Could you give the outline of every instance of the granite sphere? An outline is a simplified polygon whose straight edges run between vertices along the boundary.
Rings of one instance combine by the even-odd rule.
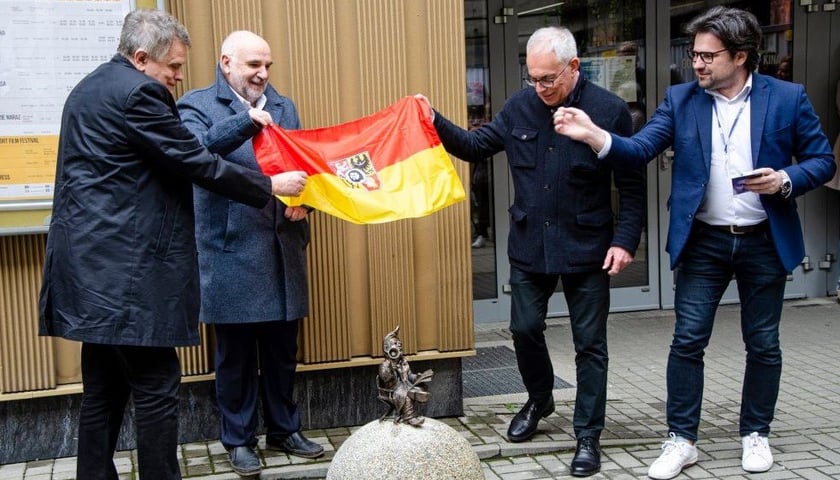
[[[442,422],[427,417],[420,428],[404,424],[395,424],[392,420],[373,421],[363,426],[351,435],[338,449],[327,472],[326,480],[358,480],[396,478],[403,480],[425,479],[484,480],[479,459],[466,439],[455,430]]]

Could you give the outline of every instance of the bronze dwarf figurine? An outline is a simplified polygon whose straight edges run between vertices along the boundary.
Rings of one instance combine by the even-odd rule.
[[[418,374],[412,373],[408,362],[404,356],[401,342],[398,336],[400,326],[386,335],[383,342],[384,361],[380,364],[377,379],[378,399],[384,402],[390,409],[380,418],[380,422],[391,415],[394,419],[394,423],[407,423],[413,426],[421,426],[425,418],[419,415],[415,408],[415,403],[425,403],[429,397],[427,385],[432,378],[434,372],[430,369]]]

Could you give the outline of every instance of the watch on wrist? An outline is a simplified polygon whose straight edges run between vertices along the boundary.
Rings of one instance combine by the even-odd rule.
[[[783,198],[787,198],[790,196],[792,189],[792,184],[790,179],[786,172],[780,171],[782,175],[783,179],[779,192]]]

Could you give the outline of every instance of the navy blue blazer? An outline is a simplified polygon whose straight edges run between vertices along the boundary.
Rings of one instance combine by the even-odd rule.
[[[560,274],[601,270],[609,246],[618,246],[634,254],[638,245],[645,216],[645,167],[616,169],[606,162],[598,162],[595,153],[586,145],[558,134],[553,130],[552,109],[541,101],[533,88],[526,88],[512,95],[491,122],[469,132],[453,124],[436,112],[434,123],[446,151],[469,162],[481,161],[503,150],[506,154],[515,190],[513,204],[509,207],[510,227],[508,238],[508,255],[511,264],[531,273]],[[596,124],[610,131],[617,131],[629,135],[632,131],[632,123],[627,104],[615,95],[584,79],[583,74],[565,104],[585,110]],[[619,193],[619,214],[615,226],[611,202],[613,178]]]
[[[803,86],[754,73],[750,101],[751,143],[754,168],[766,167],[785,171],[791,179],[792,193],[787,199],[779,195],[760,195],[761,202],[768,216],[772,237],[778,254],[787,271],[792,271],[805,256],[804,242],[795,197],[819,186],[832,178],[835,168],[832,151],[819,119],[808,99]],[[605,159],[613,165],[641,165],[673,145],[672,190],[669,200],[670,222],[666,250],[670,253],[672,270],[677,266],[690,234],[695,214],[704,197],[710,174],[713,98],[696,81],[670,87],[650,121],[637,133],[628,139],[612,134],[612,149]]]
[[[232,324],[271,321],[296,320],[308,315],[308,296],[306,250],[309,240],[308,220],[293,222],[284,217],[285,205],[275,198],[262,208],[254,208],[231,201],[205,189],[196,187],[194,192],[195,202],[196,232],[201,288],[201,303],[200,318],[202,322]],[[218,153],[230,162],[259,171],[251,139],[261,129],[251,121],[247,108],[235,95],[218,68],[216,82],[208,87],[188,92],[177,103],[183,122],[211,152]],[[281,95],[269,85],[265,92],[267,102],[264,109],[278,126],[287,129],[299,129],[300,123],[296,107],[290,99]]]

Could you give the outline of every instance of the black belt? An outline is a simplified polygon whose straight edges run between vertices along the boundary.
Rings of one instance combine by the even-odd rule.
[[[725,232],[735,235],[741,235],[766,231],[768,224],[766,220],[757,224],[741,226],[735,225],[713,225],[700,221],[698,223],[703,226],[708,228]]]

